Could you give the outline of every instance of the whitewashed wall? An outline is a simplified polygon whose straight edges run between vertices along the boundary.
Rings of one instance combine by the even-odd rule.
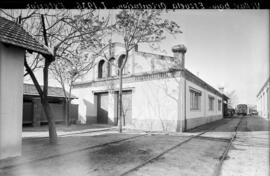
[[[24,62],[24,56],[25,50],[11,46],[6,46],[0,43],[0,159],[15,156],[21,155],[22,116],[23,98],[23,84]]]
[[[188,129],[206,123],[217,120],[222,118],[222,110],[223,106],[221,103],[221,108],[222,109],[218,110],[218,101],[219,99],[222,103],[222,98],[199,86],[187,80],[186,83],[186,116],[188,121],[187,123]],[[191,110],[190,107],[190,90],[189,92],[190,87],[195,89],[201,92],[201,100],[200,109],[198,110]],[[209,95],[213,97],[214,97],[214,110],[212,111],[209,110]]]
[[[169,79],[164,79],[147,81],[134,83],[133,85],[135,88],[132,97],[132,117],[134,121],[134,125],[135,127],[147,130],[176,131],[182,121],[181,120],[181,116],[183,119],[183,112],[179,106],[181,106],[181,90],[178,88],[181,87],[181,82],[180,78],[167,78]]]
[[[73,94],[78,97],[77,103],[79,104],[78,109],[78,118],[79,122],[84,124],[87,123],[97,123],[96,115],[97,113],[97,105],[96,101],[97,101],[95,98],[91,88],[75,88],[77,89],[73,89]]]
[[[264,118],[269,119],[270,117],[269,108],[270,110],[270,94],[269,96],[270,83],[268,82],[263,88],[259,95],[257,97],[257,108],[259,115],[260,116]]]
[[[180,88],[183,84],[183,80],[179,78],[169,78],[167,79],[162,79],[129,83],[123,83],[123,89],[128,90],[132,90],[132,122],[134,127],[147,130],[153,130],[174,131],[178,128],[180,128],[181,118],[183,118],[183,108],[180,107],[183,106],[183,101],[179,100],[184,97],[181,94]],[[74,89],[74,94],[79,97],[79,118],[82,123],[91,122],[96,123],[97,109],[96,102],[94,92],[106,91],[108,87],[104,86],[99,87],[79,88]],[[109,110],[108,115],[110,119],[115,119],[116,115],[116,111],[115,107],[116,103],[116,97],[109,93],[108,108]],[[114,86],[114,90],[118,90],[118,86]]]
[[[171,63],[169,57],[166,57],[149,53],[139,52],[134,49],[129,53],[129,57],[126,64],[126,69],[129,74],[139,74],[141,73],[163,71],[168,70],[168,69],[171,65]],[[93,69],[92,69],[85,75],[83,77],[80,81],[84,82],[96,80],[98,76],[98,64],[100,60],[104,60],[107,62],[105,58],[103,57],[98,57],[95,61],[95,65]],[[112,50],[113,57],[116,59],[116,64],[118,64],[118,60],[121,55],[125,54],[125,52],[123,46],[116,44]],[[117,73],[117,68],[113,67],[112,68],[114,73]],[[107,50],[105,53],[108,53],[105,55],[109,55]]]

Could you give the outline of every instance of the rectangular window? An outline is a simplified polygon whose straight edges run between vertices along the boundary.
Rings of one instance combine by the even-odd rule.
[[[221,111],[221,104],[222,104],[220,99],[219,101],[218,99],[218,111]]]
[[[209,107],[209,111],[213,111],[214,109],[214,97],[210,96],[208,97]]]
[[[201,99],[201,95],[200,91],[197,91],[193,89],[190,89],[190,110],[200,110]]]

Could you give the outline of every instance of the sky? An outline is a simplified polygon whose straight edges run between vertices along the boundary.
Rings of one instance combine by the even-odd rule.
[[[171,50],[172,46],[179,44],[184,44],[187,48],[187,52],[185,58],[186,68],[199,77],[211,85],[216,88],[224,86],[226,92],[235,91],[238,103],[252,104],[256,104],[256,95],[269,76],[269,10],[183,10],[179,10],[163,16],[178,23],[183,32],[180,36],[168,37],[160,47],[166,50],[168,55],[174,56]],[[139,50],[147,47],[139,47]]]
[[[177,10],[164,13],[163,17],[174,21],[179,24],[183,33],[176,36],[168,36],[159,46],[166,51],[161,54],[173,56],[171,49],[174,45],[183,44],[187,47],[186,60],[186,68],[209,84],[216,88],[224,86],[226,92],[235,91],[237,98],[237,103],[256,104],[256,97],[257,93],[269,76],[269,10]],[[157,51],[153,51],[145,45],[141,44],[138,50],[143,51],[157,53]],[[50,80],[50,85],[58,85],[54,80]],[[29,79],[25,81],[30,82]]]

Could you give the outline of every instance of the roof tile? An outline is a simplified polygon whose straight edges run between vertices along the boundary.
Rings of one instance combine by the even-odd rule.
[[[60,87],[48,87],[48,96],[51,97],[59,97],[64,98],[65,96],[62,88]],[[35,87],[35,85],[31,84],[24,84],[24,95],[28,95],[39,96],[39,94]],[[78,98],[73,95],[71,95],[71,98]],[[43,86],[40,87],[43,89]]]
[[[21,26],[14,22],[6,19],[7,18],[0,17],[0,42],[6,43],[9,44],[23,48],[29,50],[42,54],[47,55],[52,55],[46,46],[43,45],[36,40],[27,32]]]

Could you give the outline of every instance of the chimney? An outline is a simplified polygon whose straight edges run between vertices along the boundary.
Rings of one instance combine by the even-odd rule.
[[[185,68],[185,54],[187,50],[187,48],[182,44],[178,45],[177,45],[172,48],[172,52],[174,53],[174,57],[176,60],[176,61],[178,68],[183,69]]]
[[[218,88],[221,93],[224,93],[224,87],[220,87]]]

